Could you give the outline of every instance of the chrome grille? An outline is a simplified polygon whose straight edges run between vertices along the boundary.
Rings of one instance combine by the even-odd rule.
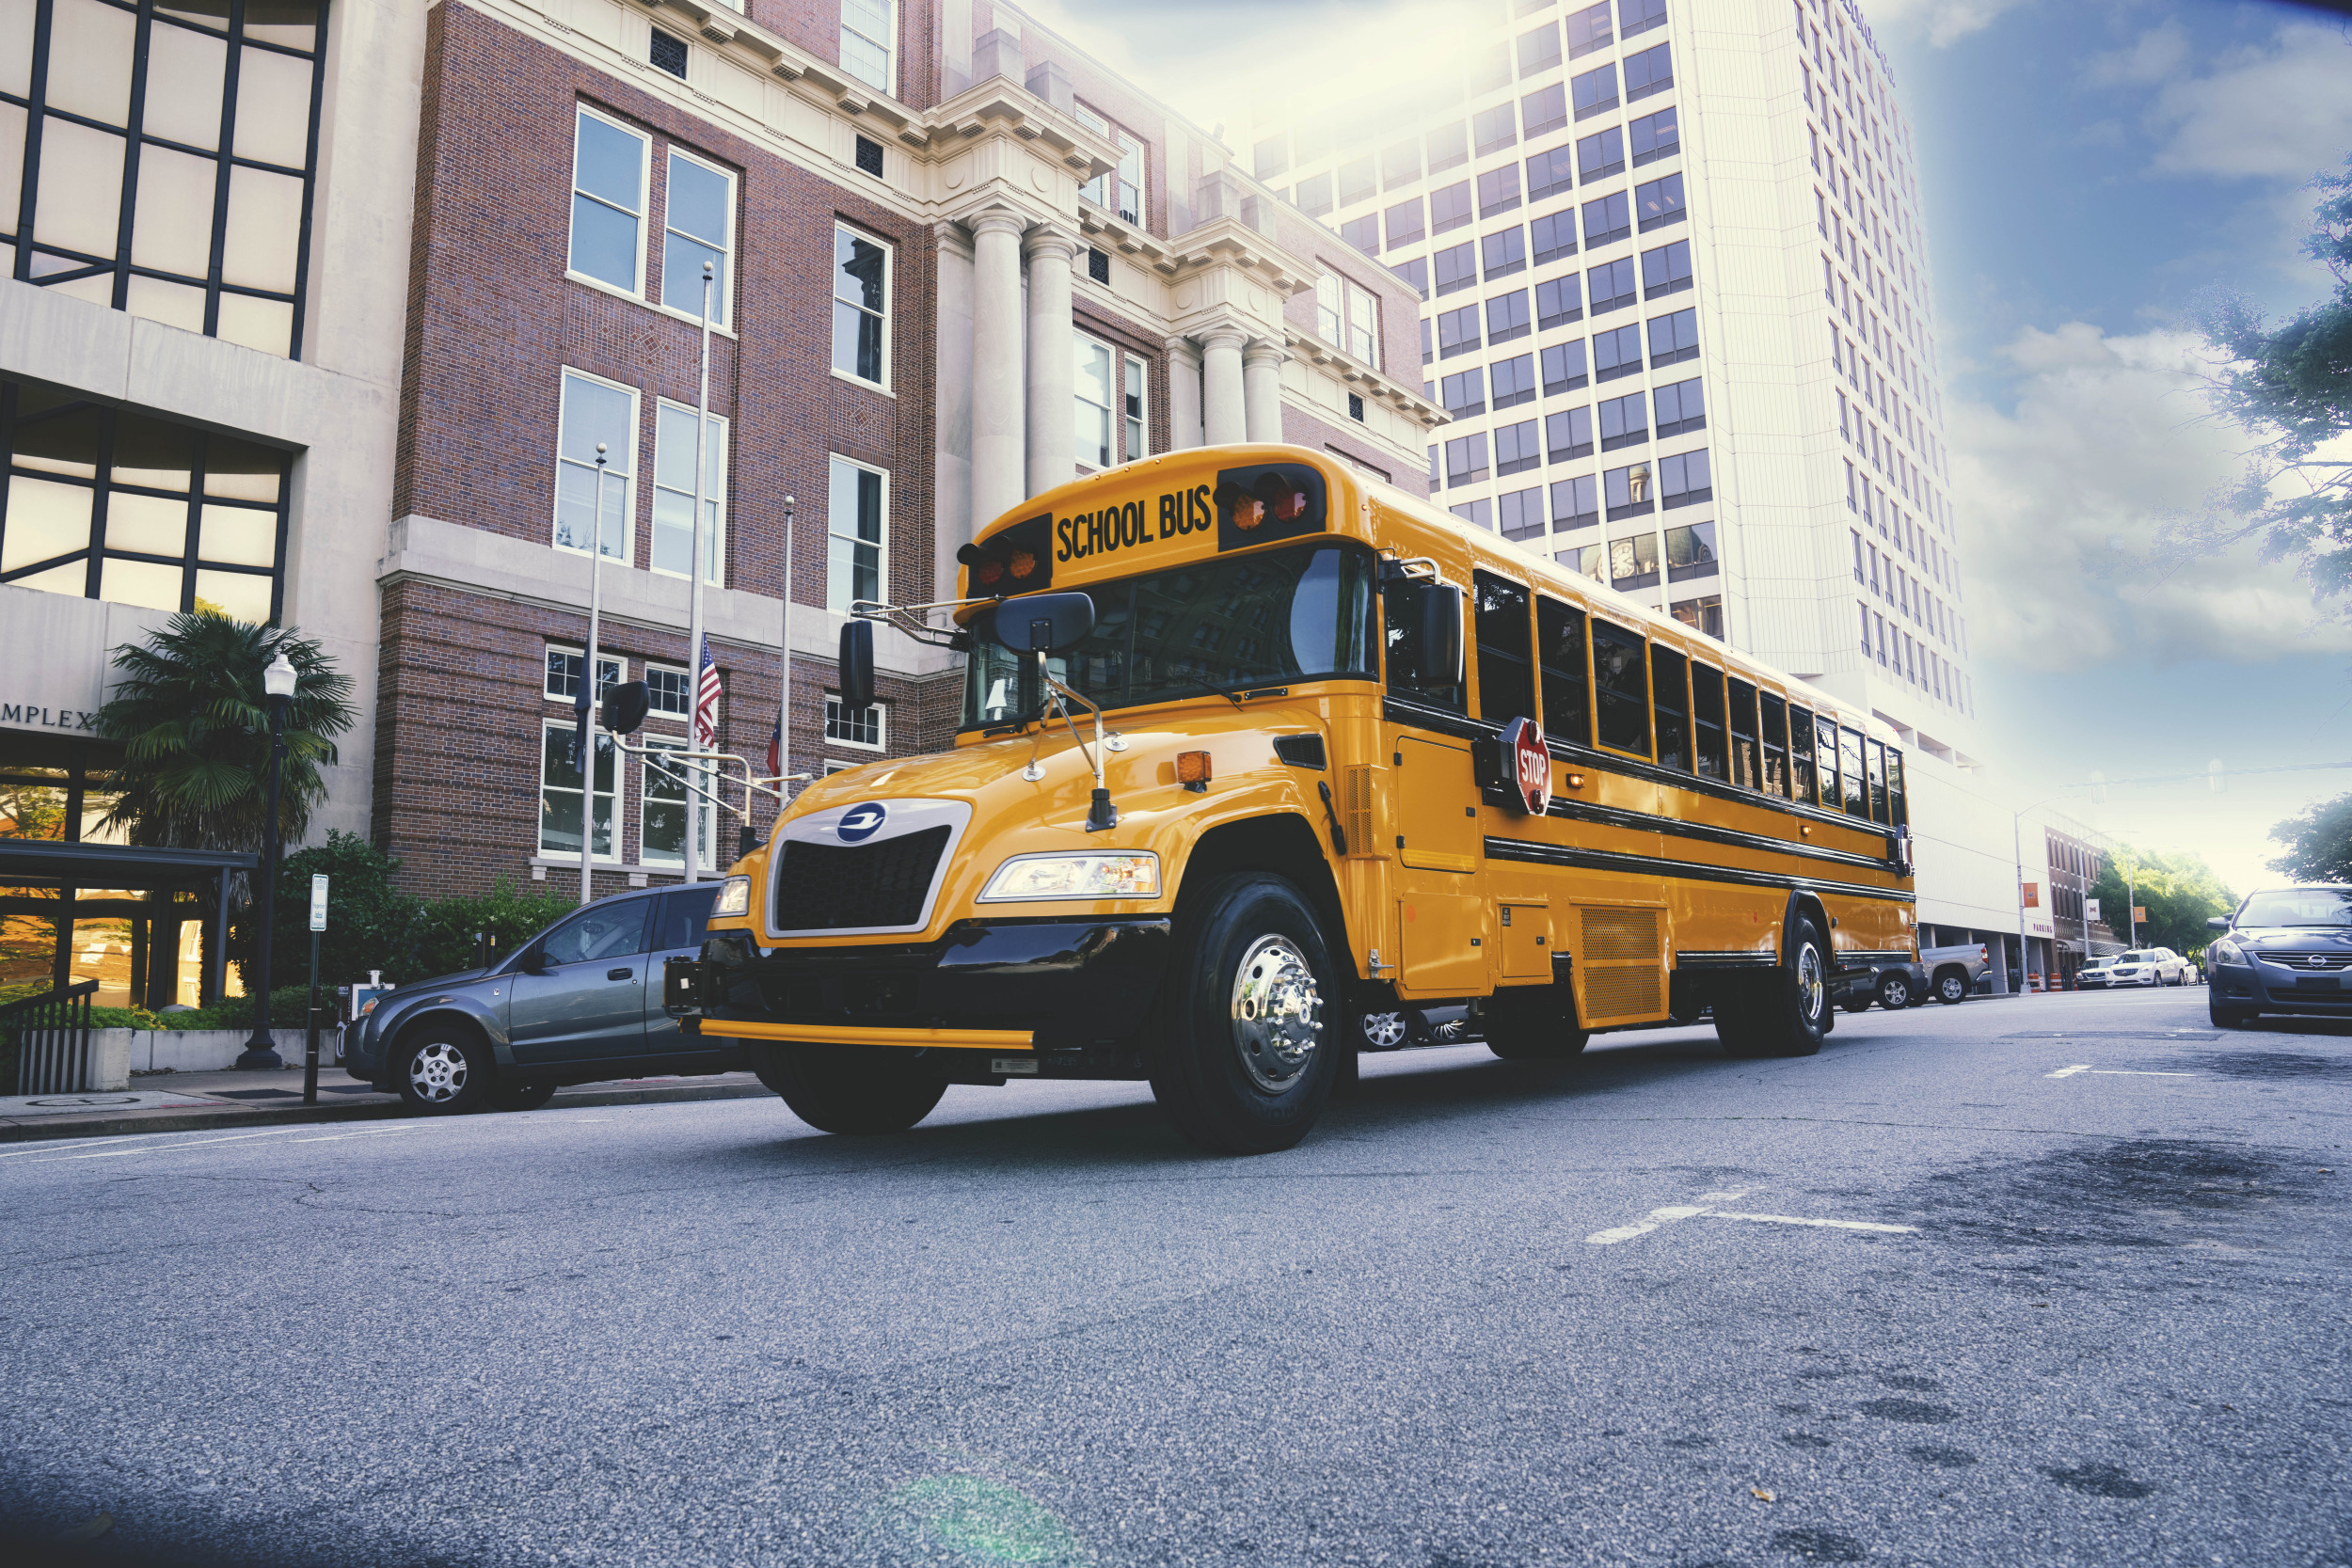
[[[774,894],[774,919],[778,931],[907,927],[919,923],[938,863],[952,831],[944,825],[853,847],[794,840],[785,843]]]
[[[2257,953],[2263,961],[2296,971],[2311,973],[2332,972],[2352,969],[2352,951],[2339,951],[2306,953],[2285,953],[2264,951]]]

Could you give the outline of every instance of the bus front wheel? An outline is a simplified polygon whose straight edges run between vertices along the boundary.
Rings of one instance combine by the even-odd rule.
[[[1337,975],[1317,922],[1308,903],[1289,881],[1272,875],[1242,874],[1220,878],[1201,892],[1182,924],[1168,985],[1170,1000],[1150,1051],[1150,1077],[1155,1098],[1182,1135],[1203,1149],[1223,1154],[1261,1154],[1295,1147],[1310,1131],[1332,1093],[1339,1056],[1349,1050]]]
[[[1736,1000],[1718,1004],[1715,1008],[1719,1037],[1729,1056],[1744,1059],[1813,1055],[1820,1051],[1830,1027],[1827,952],[1818,928],[1809,918],[1800,917],[1789,935],[1790,963],[1763,974]]]
[[[869,1135],[901,1132],[919,1123],[944,1098],[946,1077],[903,1048],[881,1046],[820,1046],[747,1041],[747,1053],[761,1082],[779,1095],[798,1118],[820,1132],[838,1134]]]

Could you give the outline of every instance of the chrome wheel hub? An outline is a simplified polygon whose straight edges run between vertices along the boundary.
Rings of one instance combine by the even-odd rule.
[[[1360,1026],[1365,1047],[1376,1051],[1389,1051],[1402,1048],[1406,1044],[1407,1034],[1406,1021],[1403,1012],[1375,1012],[1363,1015]]]
[[[1822,961],[1819,949],[1808,942],[1800,949],[1796,969],[1796,974],[1803,1015],[1809,1022],[1822,1018],[1825,1008],[1825,985]]]
[[[1270,935],[1257,939],[1237,967],[1231,1001],[1233,1040],[1242,1065],[1257,1087],[1268,1093],[1280,1093],[1292,1085],[1312,1062],[1322,1030],[1323,1006],[1315,977],[1306,958],[1287,936]]]
[[[468,1074],[468,1064],[462,1052],[449,1042],[434,1041],[420,1048],[410,1059],[408,1069],[409,1085],[416,1098],[426,1102],[442,1103],[454,1099],[464,1088]]]

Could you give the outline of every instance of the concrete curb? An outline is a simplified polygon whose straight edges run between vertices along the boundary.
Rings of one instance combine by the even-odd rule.
[[[44,1117],[0,1123],[0,1144],[122,1135],[405,1118],[417,1115],[395,1099],[373,1099],[354,1104],[275,1105],[122,1112],[87,1117]],[[544,1110],[656,1103],[676,1103],[750,1098],[772,1098],[772,1092],[760,1084],[718,1083],[609,1089],[586,1085],[576,1091],[560,1091]]]

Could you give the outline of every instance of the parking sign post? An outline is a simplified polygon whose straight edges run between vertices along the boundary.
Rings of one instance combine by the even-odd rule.
[[[306,1105],[316,1105],[320,1042],[320,978],[319,974],[321,934],[326,929],[329,878],[323,873],[312,877],[310,914],[310,990],[305,1057],[305,1077],[303,1101]]]

